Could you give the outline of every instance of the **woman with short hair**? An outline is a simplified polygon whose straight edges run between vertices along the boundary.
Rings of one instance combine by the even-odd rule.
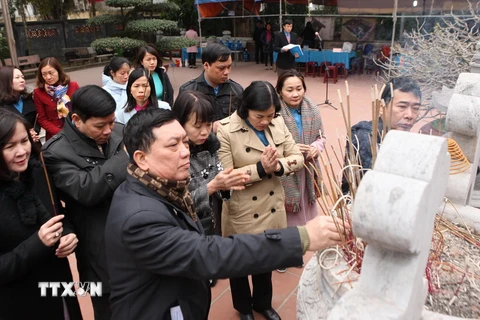
[[[216,136],[212,131],[212,127],[215,117],[215,111],[208,97],[200,92],[187,90],[180,93],[176,100],[172,110],[175,116],[187,133],[190,147],[190,177],[189,190],[194,200],[196,212],[207,235],[220,234],[220,219],[222,199],[230,199],[230,190],[244,190],[244,183],[248,180],[248,176],[241,172],[232,172],[232,168],[224,170],[218,157],[218,151],[221,145]]]
[[[318,161],[319,153],[323,151],[326,140],[321,116],[318,107],[305,95],[306,91],[306,85],[303,75],[294,69],[290,69],[281,74],[278,78],[276,88],[277,93],[279,94],[281,106],[280,112],[291,134],[304,156],[304,160],[309,170],[303,168],[298,174],[290,176],[285,176],[280,179],[285,190],[285,206],[287,213],[288,227],[305,225],[310,220],[317,216],[317,199],[320,195],[315,187],[315,182],[320,188],[322,183],[322,177],[316,174],[314,167],[318,168],[318,173],[320,173],[320,166]]]
[[[245,233],[252,234],[262,233],[266,230],[284,228],[288,225],[284,205],[284,190],[278,178],[301,169],[303,164],[303,157],[284,122],[283,118],[277,114],[280,110],[280,101],[272,85],[266,81],[254,81],[245,90],[237,103],[237,110],[231,116],[220,121],[217,134],[221,144],[219,151],[219,157],[224,168],[249,173],[250,179],[245,189],[240,191],[233,190],[230,201],[223,203],[222,218],[222,236],[227,237],[232,235]],[[253,295],[251,293],[248,277],[231,278],[230,283],[234,308],[239,311],[241,319],[253,319],[252,309],[258,312],[268,319],[281,319],[272,306],[272,297],[273,293],[271,276],[271,272],[260,274],[252,275]]]
[[[78,83],[70,80],[69,76],[64,72],[62,66],[56,58],[52,57],[47,57],[41,61],[38,68],[36,77],[37,87],[33,93],[34,101],[38,115],[38,122],[42,128],[46,130],[46,141],[50,138],[62,130],[66,116],[71,110],[71,104],[70,99],[73,94],[79,87]]]

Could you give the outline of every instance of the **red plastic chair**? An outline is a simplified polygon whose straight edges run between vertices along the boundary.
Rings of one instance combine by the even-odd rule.
[[[325,73],[325,70],[327,66],[331,66],[332,64],[329,62],[322,62],[320,65],[319,75],[321,75]]]
[[[344,63],[335,63],[334,66],[336,66],[338,69],[338,77],[340,77],[340,76],[346,79],[348,75],[348,71]]]
[[[327,66],[327,67],[329,71],[324,73],[324,83],[326,83],[327,82],[329,78],[334,80],[334,84],[335,83],[337,82],[338,72],[338,67],[336,66]]]
[[[318,67],[318,63],[316,62],[307,62],[305,66],[305,77],[307,77],[309,75],[313,76],[314,79],[317,73]]]

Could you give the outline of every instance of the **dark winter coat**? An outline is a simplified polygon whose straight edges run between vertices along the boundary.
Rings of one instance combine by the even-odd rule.
[[[267,32],[267,30],[264,30],[261,36],[261,40],[263,47],[263,51],[266,52],[273,52],[273,47],[275,38],[275,34],[272,29],[271,31],[270,29],[271,35],[270,41],[267,42],[266,36]]]
[[[41,225],[50,219],[53,212],[43,169],[39,164],[33,169],[34,161],[30,161],[29,168],[21,177],[19,181],[0,181],[0,319],[4,320],[17,319],[64,319],[62,297],[52,297],[52,293],[49,289],[46,297],[41,297],[38,282],[72,282],[72,276],[67,258],[58,258],[55,254],[56,246],[46,247],[41,241],[37,233]],[[80,311],[76,297],[66,298],[71,319],[81,319]],[[67,218],[63,218],[63,236],[74,231]],[[35,198],[40,201],[41,205],[32,207],[33,211],[25,209],[30,204],[34,204]],[[26,217],[30,217],[32,222],[26,222]],[[60,289],[59,294],[63,293]]]
[[[215,109],[215,121],[223,119],[233,113],[236,109],[234,105],[235,97],[243,95],[243,87],[235,81],[228,79],[224,84],[220,85],[219,91],[217,95],[215,95],[214,89],[207,83],[204,76],[204,72],[202,72],[199,77],[191,80],[181,86],[179,93],[185,90],[189,90],[198,91],[207,95]]]
[[[209,196],[208,191],[207,184],[210,183],[223,168],[218,157],[218,151],[220,147],[220,143],[214,133],[211,133],[205,143],[201,145],[191,147],[190,166],[190,171],[191,179],[188,188],[193,198],[195,206],[195,210],[201,221],[206,234],[220,234],[221,199],[229,196],[229,192],[217,192]]]
[[[227,238],[216,236],[205,236],[199,221],[195,222],[188,215],[133,177],[127,175],[127,180],[115,192],[105,230],[108,267],[111,280],[111,296],[112,320],[130,320],[157,319],[170,320],[170,308],[179,306],[185,320],[200,320],[207,319],[211,301],[211,293],[208,280],[244,276],[250,274],[267,272],[276,268],[302,264],[302,250],[298,228],[290,228],[282,230],[270,230],[258,235],[238,235]]]
[[[164,68],[160,67],[156,67],[155,72],[158,74],[163,86],[163,93],[161,97],[157,97],[157,99],[166,102],[172,107],[174,102],[174,90],[168,75]],[[155,92],[154,82],[152,81],[151,95],[155,95],[156,90]]]
[[[286,37],[284,31],[279,32],[275,33],[274,46],[273,48],[275,52],[278,52],[276,63],[277,67],[282,69],[286,69],[295,68],[295,59],[294,55],[292,55],[290,51],[284,52],[282,51],[282,47],[289,44]],[[297,44],[297,37],[296,33],[292,32],[290,34],[290,44]]]
[[[66,213],[74,223],[79,241],[76,252],[78,269],[81,281],[101,281],[103,294],[109,292],[104,243],[104,229],[113,194],[117,187],[125,180],[128,157],[125,152],[122,137],[113,131],[104,149],[104,154],[100,152],[94,140],[86,136],[75,128],[69,114],[62,131],[47,142],[43,147],[45,160],[48,170],[53,178],[53,182],[66,206]]]
[[[371,142],[373,138],[372,129],[372,121],[362,121],[352,126],[351,131],[352,138],[354,149],[355,156],[359,156],[360,161],[363,169],[372,169],[372,159]],[[379,118],[378,122],[377,143],[380,144],[380,136],[383,129],[383,122],[381,118]],[[343,193],[347,193],[349,190],[348,182],[346,180],[343,176],[342,183],[342,187]],[[350,151],[348,142],[347,140],[346,147],[346,151],[345,153],[347,157]],[[345,166],[347,163],[345,160]],[[364,171],[361,174],[363,175]]]
[[[6,101],[0,102],[0,108],[4,108],[22,116],[24,118],[25,118],[32,127],[32,129],[35,124],[37,128],[34,129],[38,132],[39,132],[40,126],[36,121],[37,113],[35,105],[33,101],[33,98],[31,94],[26,96],[23,99],[23,109],[21,114],[15,107],[13,103],[5,102]]]
[[[261,38],[262,32],[266,29],[263,26],[261,27],[256,26],[254,30],[253,37],[253,41],[254,39],[255,43],[260,45],[261,43]]]

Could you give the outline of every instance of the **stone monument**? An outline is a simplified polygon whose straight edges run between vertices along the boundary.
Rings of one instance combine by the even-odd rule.
[[[363,260],[362,272],[358,282],[351,291],[343,295],[329,314],[328,320],[368,320],[380,319],[405,320],[420,319],[427,294],[427,284],[424,274],[429,252],[435,216],[438,207],[442,202],[446,188],[450,162],[450,158],[447,152],[447,141],[443,138],[392,130],[386,136],[372,170],[366,173],[361,182],[353,205],[352,224],[354,234],[368,243]]]
[[[461,73],[454,89],[454,93],[449,103],[446,119],[447,137],[454,139],[460,147],[471,165],[469,170],[461,174],[450,175],[445,196],[454,203],[455,207],[451,206],[447,206],[444,211],[445,216],[451,221],[461,223],[466,223],[479,233],[480,229],[480,197],[480,181],[478,173],[480,158],[480,73]]]

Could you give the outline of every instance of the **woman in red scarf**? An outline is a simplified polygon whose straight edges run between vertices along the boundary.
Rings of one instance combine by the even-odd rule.
[[[56,58],[49,57],[42,60],[38,68],[36,82],[37,80],[37,87],[33,92],[34,102],[38,115],[37,121],[46,132],[46,141],[59,132],[63,127],[65,118],[70,110],[70,98],[79,87],[78,83],[71,81],[67,74],[63,70],[62,66]]]

